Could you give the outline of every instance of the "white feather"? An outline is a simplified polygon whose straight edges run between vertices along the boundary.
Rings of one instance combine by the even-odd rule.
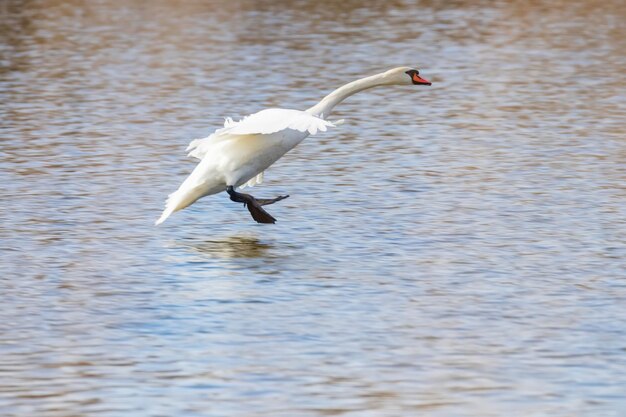
[[[211,145],[212,140],[215,135],[216,134],[212,134],[206,138],[196,139],[192,140],[186,148],[186,152],[188,152],[187,156],[195,158],[201,160],[206,154]]]
[[[328,127],[335,127],[334,123],[309,114],[303,111],[287,109],[267,109],[246,117],[239,122],[235,122],[230,118],[225,118],[224,127],[217,130],[212,134],[206,138],[196,139],[190,142],[186,150],[189,156],[200,160],[204,158],[211,146],[211,142],[219,138],[223,138],[227,135],[267,135],[287,130],[293,130],[314,135],[319,131],[325,132]]]
[[[218,134],[245,135],[254,134],[270,134],[289,129],[315,134],[318,130],[322,131],[326,131],[327,127],[333,127],[333,123],[303,111],[287,109],[280,109],[274,108],[264,110],[246,117],[239,122],[235,122],[215,132]]]
[[[262,183],[263,182],[264,172],[260,172],[256,177],[254,177],[240,187],[242,189],[246,187],[254,187],[254,186]]]

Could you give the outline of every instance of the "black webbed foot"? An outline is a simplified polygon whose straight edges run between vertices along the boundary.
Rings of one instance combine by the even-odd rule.
[[[279,196],[275,198],[271,199],[256,199],[256,200],[261,206],[273,204],[274,203],[280,201],[289,197],[289,195],[285,195],[283,196]]]
[[[226,190],[230,197],[231,201],[243,203],[248,210],[255,221],[259,223],[275,223],[276,219],[263,209],[262,206],[272,204],[288,197],[288,195],[284,196],[280,196],[273,199],[257,199],[251,195],[242,193],[236,192],[232,186],[228,186]]]

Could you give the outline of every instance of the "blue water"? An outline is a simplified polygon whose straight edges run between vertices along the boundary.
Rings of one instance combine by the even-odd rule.
[[[0,4],[0,343],[0,414],[7,417],[132,416],[290,417],[523,416],[626,416],[626,168],[625,116],[626,8],[621,1],[485,2],[317,2],[25,1],[8,0]],[[399,65],[417,66],[433,87],[395,87],[364,92],[339,105],[333,118],[346,118],[345,126],[308,139],[267,171],[264,184],[252,190],[258,197],[292,196],[268,209],[278,220],[277,225],[254,224],[246,210],[223,195],[209,196],[155,228],[164,200],[195,166],[183,151],[190,140],[210,134],[228,116],[236,118],[269,107],[306,109],[341,84]]]

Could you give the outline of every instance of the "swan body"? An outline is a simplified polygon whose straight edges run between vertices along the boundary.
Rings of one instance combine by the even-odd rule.
[[[175,192],[169,195],[164,211],[155,224],[161,224],[173,213],[187,207],[203,197],[228,190],[230,195],[234,187],[253,186],[262,182],[264,171],[275,162],[309,136],[336,126],[343,121],[333,122],[325,120],[336,105],[349,96],[365,89],[385,85],[408,84],[431,84],[418,75],[418,71],[408,67],[399,67],[386,72],[352,82],[334,91],[316,105],[305,111],[275,108],[259,111],[236,122],[227,117],[224,126],[205,138],[193,140],[187,148],[188,156],[201,160],[196,167]]]

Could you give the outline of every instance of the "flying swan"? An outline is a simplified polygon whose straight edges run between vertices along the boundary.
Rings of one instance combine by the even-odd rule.
[[[258,199],[248,194],[237,192],[236,188],[247,185],[251,187],[262,182],[264,171],[308,136],[335,126],[341,122],[333,122],[326,120],[334,107],[351,95],[373,87],[395,85],[432,85],[429,81],[421,77],[418,70],[408,67],[398,67],[385,72],[351,82],[337,89],[322,99],[319,103],[305,111],[275,108],[263,110],[236,122],[229,118],[225,120],[225,125],[206,138],[193,140],[188,146],[189,156],[201,160],[192,172],[175,192],[169,195],[164,211],[155,224],[159,225],[173,213],[189,206],[202,197],[226,191],[232,201],[243,203],[248,209],[254,220],[260,223],[275,223],[276,219],[269,214],[262,206],[272,204],[288,197],[283,195],[272,199]]]

